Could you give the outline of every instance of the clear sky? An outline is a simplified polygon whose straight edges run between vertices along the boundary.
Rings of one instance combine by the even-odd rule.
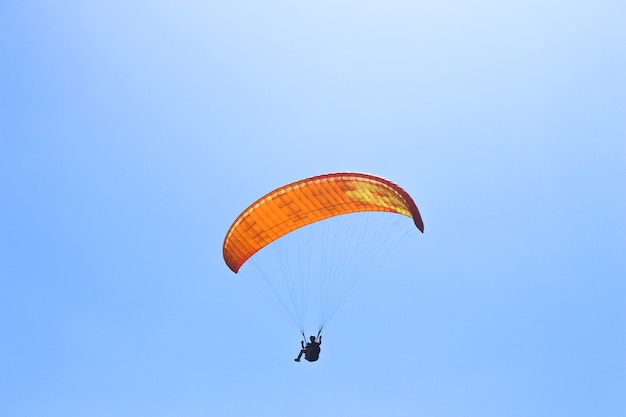
[[[619,0],[284,1],[2,0],[0,10],[0,417],[338,416],[623,417],[626,412],[626,4]],[[316,363],[293,363],[300,336],[284,313],[257,287],[252,274],[233,274],[222,261],[221,244],[231,222],[248,204],[277,186],[309,176],[343,170],[373,173],[396,181],[414,197],[425,222],[425,232],[403,247],[349,299],[326,330],[321,359]]]

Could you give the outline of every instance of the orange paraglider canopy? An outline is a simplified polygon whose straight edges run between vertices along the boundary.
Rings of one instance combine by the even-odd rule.
[[[294,182],[278,188],[262,197],[241,213],[231,226],[226,235],[223,246],[224,261],[233,272],[237,272],[246,260],[268,244],[292,231],[315,222],[348,213],[375,211],[398,213],[412,218],[417,228],[423,233],[424,225],[416,205],[408,193],[391,181],[368,174],[344,172],[321,175]]]

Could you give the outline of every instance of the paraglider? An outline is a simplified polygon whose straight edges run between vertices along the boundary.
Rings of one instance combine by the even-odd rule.
[[[279,187],[255,201],[236,218],[226,234],[223,245],[223,256],[226,264],[235,274],[249,261],[255,261],[269,247],[277,247],[280,256],[279,260],[270,262],[272,273],[264,273],[262,267],[255,264],[304,337],[307,306],[310,302],[313,286],[318,290],[320,320],[318,328],[318,339],[313,338],[305,347],[303,343],[299,358],[304,353],[306,359],[319,357],[319,348],[322,328],[361,280],[372,269],[370,263],[394,249],[392,241],[388,236],[370,237],[364,233],[378,229],[395,239],[394,230],[398,226],[406,229],[407,224],[398,220],[397,216],[412,219],[413,227],[423,233],[424,225],[416,204],[408,193],[396,184],[386,179],[369,174],[349,172],[339,172],[307,178]],[[392,226],[380,226],[384,216],[377,215],[370,224],[364,224],[359,215],[368,213],[386,213],[391,216]],[[320,244],[313,246],[309,237],[317,227],[327,230]],[[356,248],[345,254],[332,245],[341,240],[346,241],[343,246]],[[339,231],[334,227],[344,217],[350,228],[349,232]],[[289,295],[281,299],[277,287],[283,281]],[[304,236],[302,241],[280,247],[281,242],[288,241],[293,237]],[[343,265],[334,271],[325,266],[337,260]],[[282,281],[272,281],[279,265],[282,270]],[[318,252],[322,253],[318,260],[311,261],[308,257]],[[292,266],[289,262],[298,257],[302,258]],[[321,269],[311,278],[312,270],[317,267]],[[363,250],[357,245],[367,245],[367,250]],[[295,257],[290,255],[291,251],[296,251]]]
[[[302,356],[304,353],[306,361],[313,362],[319,360],[319,355],[321,351],[322,337],[320,334],[317,340],[315,336],[311,335],[310,338],[310,342],[307,342],[305,347],[304,341],[301,341],[301,349],[298,356],[293,360],[296,362],[300,362]]]

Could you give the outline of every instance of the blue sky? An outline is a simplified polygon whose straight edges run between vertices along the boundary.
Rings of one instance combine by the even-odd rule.
[[[0,415],[5,416],[343,416],[622,416],[626,414],[626,182],[626,7],[622,1],[531,1],[347,2],[31,1],[0,4]],[[380,275],[371,277],[338,313],[327,330],[320,362],[294,364],[300,338],[289,320],[248,276],[231,274],[220,256],[223,237],[234,218],[250,203],[275,187],[308,176],[343,170],[367,172],[395,180],[415,198],[427,230],[391,256]]]

